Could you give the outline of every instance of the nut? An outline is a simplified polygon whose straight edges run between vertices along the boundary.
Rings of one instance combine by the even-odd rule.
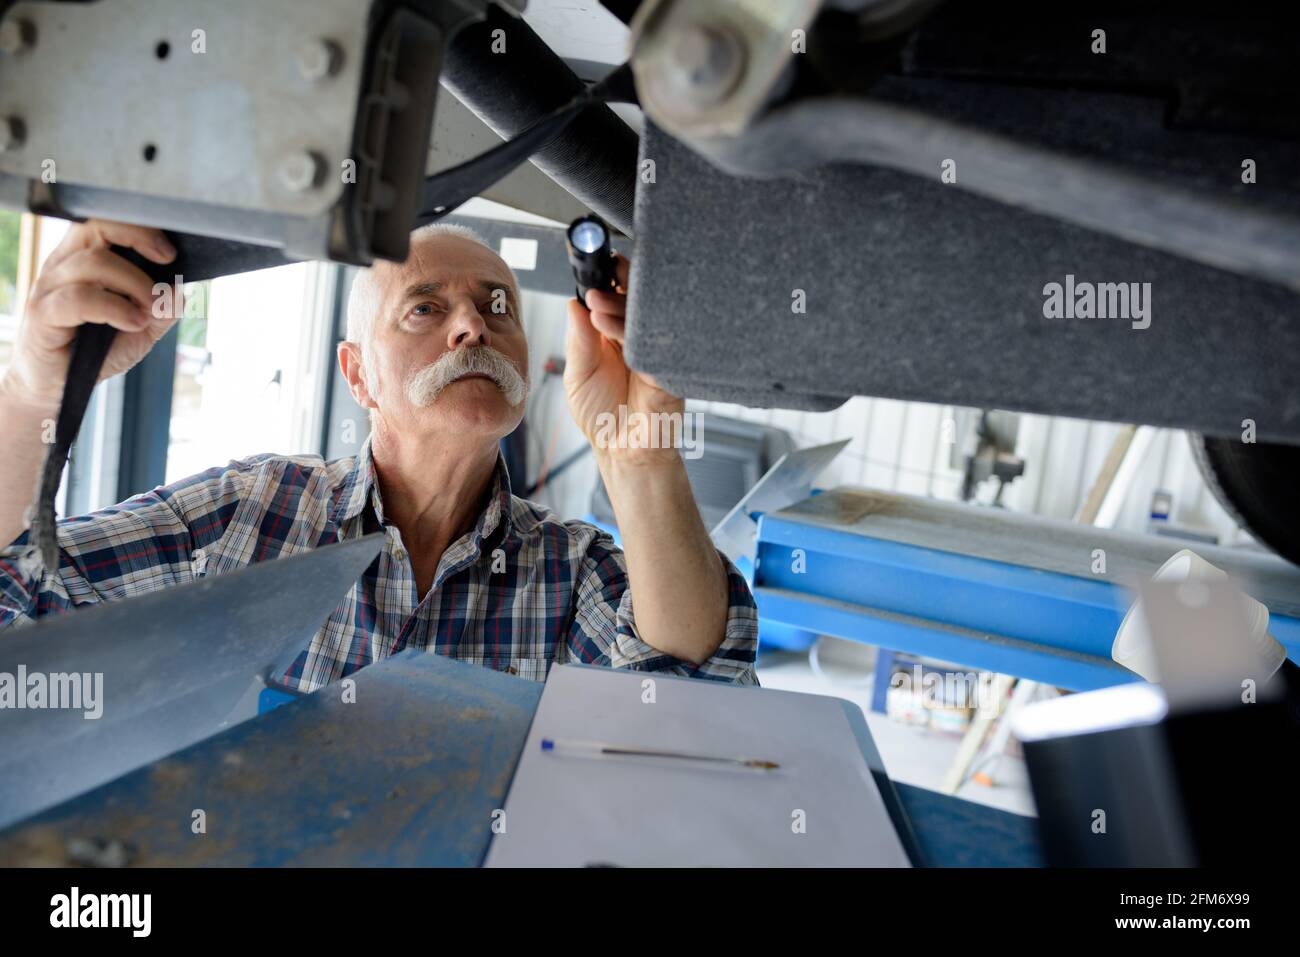
[[[718,28],[695,25],[682,31],[672,42],[669,62],[683,93],[702,103],[720,100],[735,86],[743,70],[744,62],[743,47],[731,31]]]
[[[318,82],[337,73],[342,61],[342,50],[333,40],[317,38],[305,42],[297,49],[296,61],[301,77],[311,82]]]
[[[324,164],[322,158],[314,152],[302,151],[286,158],[280,165],[279,174],[282,184],[289,190],[296,193],[305,192],[313,188],[320,182]]]
[[[0,53],[11,55],[18,54],[34,45],[36,33],[34,24],[29,20],[14,18],[9,18],[0,23]]]

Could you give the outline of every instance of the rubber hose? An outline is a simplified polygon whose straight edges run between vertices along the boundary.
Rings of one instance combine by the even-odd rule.
[[[448,46],[441,77],[444,86],[499,135],[509,139],[586,89],[579,78],[525,22],[492,5],[484,21],[463,27]],[[542,172],[625,234],[631,236],[639,137],[605,104],[585,109],[552,143],[537,152],[531,160]]]

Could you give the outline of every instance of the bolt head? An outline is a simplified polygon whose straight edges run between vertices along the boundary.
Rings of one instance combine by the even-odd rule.
[[[17,54],[31,47],[35,41],[35,27],[31,21],[12,17],[0,22],[0,53],[11,55]]]
[[[707,73],[713,65],[714,54],[717,43],[716,36],[702,27],[697,26],[683,31],[676,39],[672,46],[671,53],[673,62],[676,67],[692,76]]]
[[[296,54],[296,61],[300,75],[310,82],[319,82],[337,73],[342,61],[342,50],[333,40],[315,38],[307,41],[300,45]]]
[[[704,96],[720,94],[729,90],[739,76],[742,63],[740,47],[729,33],[701,25],[695,25],[682,31],[673,41],[670,51],[670,62],[680,81],[695,94]]]
[[[742,79],[746,68],[746,58],[743,40],[724,24],[707,24],[693,23],[673,33],[656,58],[654,69],[647,81],[647,88],[651,99],[675,114],[691,114],[714,108],[725,101]]]
[[[320,182],[324,165],[322,158],[317,153],[303,151],[286,157],[279,167],[279,175],[282,183],[290,192],[301,193],[313,188]]]

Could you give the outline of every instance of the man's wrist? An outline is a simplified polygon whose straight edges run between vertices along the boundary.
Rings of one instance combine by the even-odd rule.
[[[625,477],[660,476],[669,474],[684,473],[685,467],[680,453],[674,448],[652,449],[601,448],[593,443],[593,452],[599,471],[607,480]]]
[[[9,414],[6,418],[15,415],[31,418],[43,419],[57,416],[61,403],[61,395],[43,396],[34,390],[14,372],[12,366],[0,379],[0,399]]]
[[[671,450],[596,450],[597,465],[621,528],[625,521],[635,520],[636,516],[624,514],[629,508],[641,512],[655,512],[680,508],[687,502],[695,502],[683,459],[675,450]],[[656,455],[633,454],[647,451],[668,452]]]

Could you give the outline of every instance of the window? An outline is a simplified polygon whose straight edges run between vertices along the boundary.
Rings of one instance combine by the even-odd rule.
[[[320,453],[321,407],[327,373],[333,267],[308,262],[187,285],[184,314],[178,328],[165,482],[171,482],[236,459],[266,452],[281,454]]]
[[[0,210],[0,374],[7,369],[11,361],[18,323],[18,278],[22,215],[15,212]]]

